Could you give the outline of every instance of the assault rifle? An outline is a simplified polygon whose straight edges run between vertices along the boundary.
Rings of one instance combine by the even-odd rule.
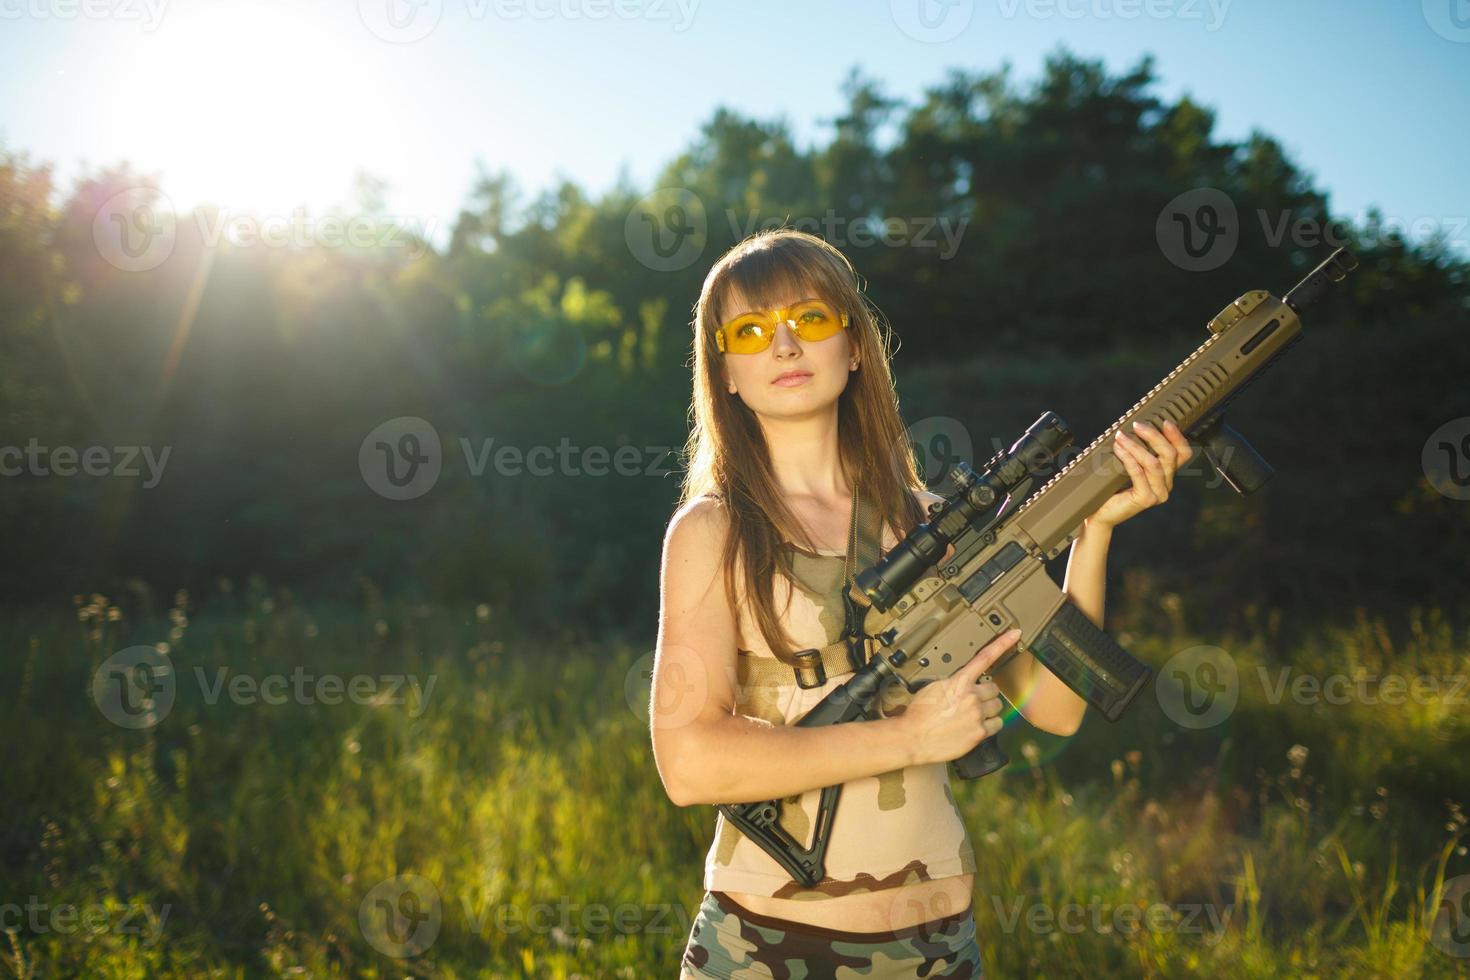
[[[1300,312],[1358,265],[1352,253],[1341,247],[1280,300],[1263,290],[1246,292],[1208,322],[1209,338],[1084,450],[1033,494],[1033,488],[1073,439],[1070,430],[1055,414],[1045,411],[1009,449],[996,453],[979,475],[961,459],[950,472],[943,502],[929,505],[927,518],[879,562],[856,573],[855,583],[882,616],[871,658],[794,724],[805,728],[882,717],[925,685],[950,676],[996,636],[1018,626],[1022,632],[1016,647],[997,660],[994,670],[1025,649],[1110,721],[1116,721],[1153,674],[1069,602],[1045,571],[1043,561],[1057,557],[1080,532],[1084,519],[1132,480],[1112,449],[1114,433],[1140,419],[1159,427],[1172,419],[1237,493],[1252,493],[1274,472],[1270,466],[1223,418],[1228,403],[1301,338]],[[810,845],[796,840],[780,823],[783,800],[716,805],[722,814],[808,888],[823,878],[825,853],[842,785],[823,788]],[[973,779],[995,771],[1010,761],[994,735],[952,763],[960,778]],[[955,554],[937,568],[951,544]]]

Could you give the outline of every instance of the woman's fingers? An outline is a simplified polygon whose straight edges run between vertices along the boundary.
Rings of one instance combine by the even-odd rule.
[[[1020,636],[1020,629],[1012,629],[998,636],[977,651],[973,657],[956,674],[964,674],[968,683],[973,683],[984,673],[1003,655],[1016,644]]]
[[[1161,430],[1142,420],[1136,420],[1131,427],[1134,434],[1118,429],[1114,446],[1115,454],[1132,480],[1131,497],[1135,507],[1149,507],[1166,501],[1172,489],[1176,473],[1180,466],[1193,456],[1193,449],[1179,426],[1171,420],[1166,420]]]
[[[1139,426],[1137,431],[1154,449],[1160,463],[1166,491],[1172,489],[1174,476],[1180,466],[1193,455],[1193,450],[1184,434],[1172,420],[1167,420],[1163,432],[1145,423]]]
[[[1118,432],[1116,456],[1123,464],[1132,481],[1132,489],[1135,497],[1150,490],[1151,485],[1143,468],[1136,456],[1142,448],[1136,448],[1124,433]]]
[[[1169,440],[1173,443],[1177,450],[1176,458],[1180,465],[1189,460],[1193,454],[1193,449],[1183,432],[1171,419],[1165,422],[1164,433]]]
[[[1172,478],[1172,473],[1166,474],[1164,465],[1160,458],[1154,455],[1140,440],[1129,437],[1125,434],[1124,443],[1141,469],[1145,482],[1156,498],[1155,502],[1161,502],[1166,498],[1170,488],[1169,482]],[[1164,444],[1171,459],[1174,452],[1173,448],[1154,430],[1146,437]]]
[[[1140,453],[1140,460],[1148,471],[1161,473],[1173,467],[1177,452],[1172,444],[1155,428],[1147,422],[1138,422],[1134,428],[1134,438],[1153,451]]]

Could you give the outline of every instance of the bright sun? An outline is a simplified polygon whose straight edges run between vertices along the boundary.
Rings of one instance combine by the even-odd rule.
[[[207,200],[231,208],[283,211],[298,204],[317,205],[347,200],[354,171],[360,166],[372,167],[374,139],[391,130],[390,111],[376,83],[372,45],[363,43],[360,25],[325,19],[307,3],[282,5],[216,0],[208,3],[171,5],[156,31],[136,37],[114,74],[117,87],[103,99],[116,114],[109,122],[123,127],[134,158],[146,170],[160,171],[162,188],[180,207]]]

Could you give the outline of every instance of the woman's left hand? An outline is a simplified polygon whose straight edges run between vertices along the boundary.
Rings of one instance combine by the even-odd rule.
[[[1086,522],[1088,526],[1114,527],[1144,510],[1167,500],[1177,469],[1193,455],[1193,451],[1181,430],[1171,421],[1166,421],[1162,432],[1146,422],[1137,422],[1134,428],[1135,437],[1130,437],[1120,429],[1114,442],[1115,454],[1132,478],[1132,486],[1121,490],[1105,502]]]

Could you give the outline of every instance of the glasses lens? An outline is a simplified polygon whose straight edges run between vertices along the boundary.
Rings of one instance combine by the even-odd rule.
[[[791,310],[791,319],[795,322],[797,335],[807,341],[819,341],[832,336],[843,328],[837,312],[825,301],[813,300],[798,305]]]
[[[758,353],[769,347],[774,338],[779,321],[778,316],[793,323],[795,333],[804,341],[811,342],[826,339],[834,335],[843,328],[841,317],[827,302],[820,300],[809,300],[786,310],[769,313],[748,313],[738,317],[725,326],[724,331],[728,352],[733,353]]]
[[[747,314],[738,318],[725,328],[726,339],[729,350],[734,353],[756,353],[768,347],[774,335],[774,324],[768,316],[757,314]]]

